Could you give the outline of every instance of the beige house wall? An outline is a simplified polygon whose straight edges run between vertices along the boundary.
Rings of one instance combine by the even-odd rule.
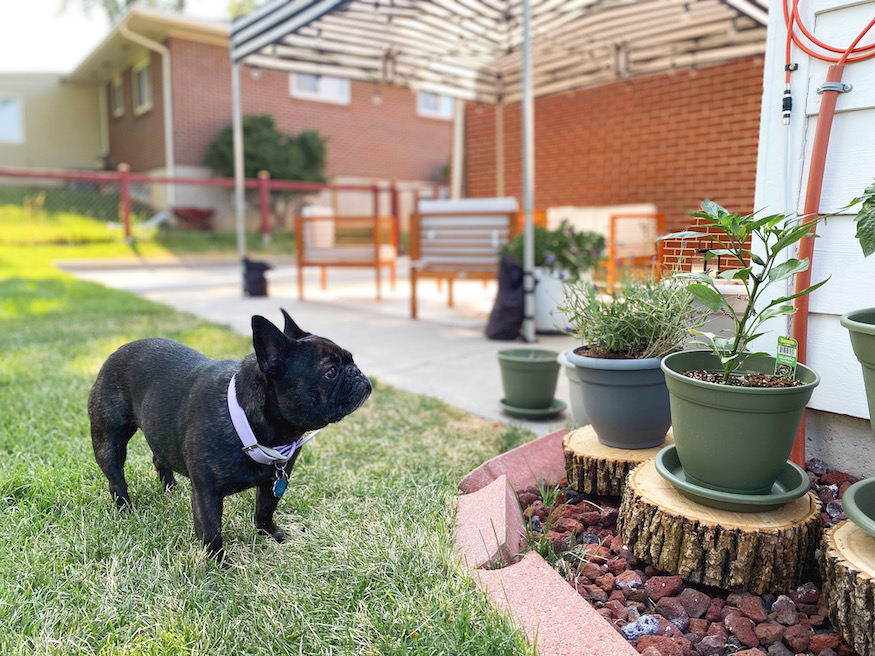
[[[59,74],[0,74],[0,97],[15,97],[22,105],[22,114],[24,139],[22,143],[0,143],[0,166],[51,168],[82,168],[87,169],[102,168],[99,163],[103,150],[100,121],[100,105],[97,86],[66,82]]]

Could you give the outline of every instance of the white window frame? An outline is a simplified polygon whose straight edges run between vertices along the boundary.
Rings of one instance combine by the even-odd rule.
[[[124,91],[123,77],[120,75],[116,75],[112,80],[110,84],[110,95],[111,113],[114,118],[119,118],[125,114]]]
[[[140,115],[150,111],[153,107],[153,95],[151,73],[151,60],[147,57],[136,64],[132,68],[132,94],[134,110],[134,115]],[[141,97],[140,79],[146,80],[146,97]]]
[[[291,97],[306,100],[343,105],[349,105],[351,101],[351,94],[350,79],[341,77],[317,75],[306,73],[300,73],[292,72],[290,76],[289,86]],[[299,88],[299,84],[305,76],[317,77],[317,91]],[[334,93],[333,86],[322,82],[329,80],[340,83],[340,93]]]
[[[0,132],[0,144],[25,144],[25,138],[24,106],[23,99],[19,96],[10,94],[0,95],[0,102],[10,101],[17,106],[17,116],[13,116],[13,120],[17,119],[17,129],[13,125],[13,132],[7,135]]]
[[[454,118],[455,110],[455,101],[452,97],[433,92],[421,90],[417,92],[417,114],[422,117],[449,121]],[[426,105],[426,99],[433,98],[437,99],[439,106],[437,109]]]

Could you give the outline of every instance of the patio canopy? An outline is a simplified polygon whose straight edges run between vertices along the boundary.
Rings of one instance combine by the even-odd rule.
[[[719,63],[761,53],[765,50],[768,0],[277,0],[233,22],[231,33],[237,174],[238,241],[241,258],[245,256],[243,227],[242,138],[238,64],[273,69],[344,77],[373,83],[399,85],[471,101],[502,104],[518,101],[522,103],[523,186],[526,244],[524,261],[526,292],[524,339],[534,341],[532,213],[534,205],[533,97],[587,87],[642,74]]]

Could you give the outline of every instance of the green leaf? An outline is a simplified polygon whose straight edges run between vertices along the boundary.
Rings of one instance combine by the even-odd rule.
[[[711,310],[714,311],[722,309],[726,304],[722,295],[710,286],[703,284],[694,283],[686,286],[686,289],[698,300]]]
[[[831,275],[824,280],[809,287],[801,291],[788,296],[785,296],[774,300],[773,303],[782,303],[805,295],[815,290],[825,284],[831,277]]]
[[[727,210],[715,202],[705,199],[701,205],[702,210],[711,217],[715,219],[729,214]]]
[[[809,261],[807,258],[802,260],[792,258],[772,268],[768,275],[771,282],[776,282],[787,279],[793,275],[800,273],[808,269],[809,265]]]
[[[673,233],[658,237],[658,240],[679,239],[688,239],[703,238],[711,236],[705,233],[693,231],[681,231],[679,232]]]
[[[867,257],[875,251],[875,182],[867,187],[862,198],[863,205],[855,218],[857,226],[856,235],[865,257]]]
[[[750,267],[746,267],[741,269],[737,269],[725,270],[717,275],[719,278],[730,280],[734,279],[743,280],[747,280],[749,277],[752,271]]]
[[[815,233],[811,233],[811,227],[817,224],[818,219],[785,230],[781,232],[778,241],[769,249],[773,258],[780,252],[787,247],[807,236],[815,238],[819,235]]]
[[[759,322],[763,322],[769,319],[781,316],[791,315],[796,312],[796,308],[791,305],[773,305],[766,308],[761,312],[759,314],[757,318]]]

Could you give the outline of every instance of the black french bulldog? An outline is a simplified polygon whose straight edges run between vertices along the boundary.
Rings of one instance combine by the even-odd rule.
[[[109,480],[109,490],[120,510],[131,505],[124,473],[127,444],[139,427],[146,436],[161,483],[169,490],[175,485],[174,471],[191,479],[193,516],[196,534],[219,562],[223,558],[221,524],[224,497],[256,486],[255,522],[258,529],[282,543],[285,533],[274,524],[273,515],[301,447],[288,449],[307,432],[338,421],[361,406],[371,393],[371,384],[354,363],[352,355],[330,340],[302,331],[284,310],[285,325],[283,333],[262,316],[252,316],[254,352],[242,361],[214,360],[182,344],[163,338],[142,339],[124,345],[107,358],[90,393],[88,403],[93,448],[98,465]],[[258,443],[248,454],[232,421],[229,406],[239,404]]]

